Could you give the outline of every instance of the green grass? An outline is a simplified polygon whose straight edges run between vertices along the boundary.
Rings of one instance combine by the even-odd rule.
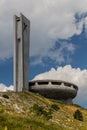
[[[7,126],[8,130],[33,130],[37,129],[40,130],[59,130],[57,129],[63,130],[61,128],[63,127],[52,124],[54,123],[48,122],[43,118],[39,117],[38,119],[37,116],[31,116],[33,117],[29,116],[31,117],[25,116],[20,116],[14,115],[16,116],[11,115],[13,116],[5,114],[1,114],[0,117],[0,130],[4,130],[5,126]]]
[[[33,94],[34,93],[17,93],[9,92],[7,93],[0,93],[0,130],[4,130],[6,126],[7,128],[7,130],[77,130],[87,130],[87,110],[77,105],[74,105],[64,104],[54,100],[47,99],[41,96]],[[80,110],[83,116],[83,121],[80,121],[74,118],[73,114],[74,114],[76,110],[80,109],[78,110]],[[3,95],[6,95],[10,98],[8,99],[3,97]]]

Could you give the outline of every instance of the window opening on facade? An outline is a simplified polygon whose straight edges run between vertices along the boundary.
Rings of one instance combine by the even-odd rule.
[[[71,87],[71,84],[67,83],[64,83],[65,86]]]
[[[34,86],[35,84],[35,82],[31,82],[30,81],[29,86]]]
[[[61,85],[61,82],[51,82],[52,85]]]
[[[39,86],[40,85],[48,85],[48,82],[37,82]]]

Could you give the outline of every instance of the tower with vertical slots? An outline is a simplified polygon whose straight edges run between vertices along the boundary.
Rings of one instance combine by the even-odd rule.
[[[14,84],[15,90],[16,92],[27,91],[28,89],[28,82],[29,66],[29,52],[30,36],[30,21],[22,14],[20,14],[20,17],[19,17],[15,15],[14,18]]]

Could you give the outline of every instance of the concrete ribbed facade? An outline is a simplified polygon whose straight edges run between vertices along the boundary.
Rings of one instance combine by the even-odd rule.
[[[29,81],[29,91],[40,94],[43,96],[47,97],[48,98],[60,100],[68,103],[72,103],[72,99],[76,97],[78,89],[78,88],[75,84],[59,80],[31,80],[33,81]]]

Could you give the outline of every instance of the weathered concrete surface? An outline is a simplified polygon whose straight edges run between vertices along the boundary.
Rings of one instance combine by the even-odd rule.
[[[28,78],[29,70],[28,72],[29,68],[28,70],[29,66],[29,50],[30,34],[30,22],[25,16],[21,14],[20,17],[19,17],[15,15],[14,18],[14,83],[15,91],[24,91],[28,90]]]
[[[78,87],[72,83],[67,82],[59,80],[31,80],[33,81],[29,81],[29,90],[33,92],[38,93],[48,98],[60,100],[64,102],[71,103],[72,103],[72,99],[75,97],[76,97],[78,89]]]

